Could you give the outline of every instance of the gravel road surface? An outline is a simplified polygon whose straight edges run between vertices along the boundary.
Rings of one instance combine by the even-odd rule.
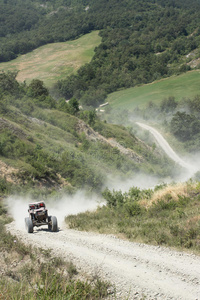
[[[200,299],[200,257],[193,254],[182,253],[158,246],[151,246],[122,240],[110,235],[102,235],[94,233],[83,232],[67,229],[64,224],[56,233],[49,232],[46,228],[41,228],[35,229],[33,234],[28,234],[25,229],[18,229],[15,223],[7,224],[7,229],[20,238],[23,242],[47,249],[52,249],[52,255],[60,256],[68,261],[71,260],[76,266],[79,271],[84,272],[90,275],[98,275],[103,279],[109,281],[115,285],[116,289],[116,296],[110,296],[110,299],[181,299],[190,300]]]
[[[161,134],[154,128],[148,125],[138,122],[135,123],[144,129],[149,131],[154,137],[160,146],[169,157],[181,166],[187,170],[188,170],[188,178],[189,178],[195,174],[199,169],[199,165],[198,167],[195,161],[191,164],[188,163],[178,156],[178,155],[171,147]]]

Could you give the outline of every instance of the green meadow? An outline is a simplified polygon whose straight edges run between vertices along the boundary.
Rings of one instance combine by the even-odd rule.
[[[20,82],[26,81],[28,84],[33,79],[37,78],[43,81],[47,87],[51,87],[57,80],[60,80],[71,74],[76,72],[81,66],[87,63],[93,58],[94,52],[95,47],[99,45],[101,41],[101,37],[98,35],[99,31],[94,31],[90,33],[83,36],[76,40],[66,42],[49,44],[38,48],[31,52],[27,54],[19,56],[17,59],[4,63],[0,63],[0,70],[7,71],[13,71],[18,70],[17,80]]]
[[[145,106],[147,103],[151,101],[155,103],[159,103],[165,98],[170,96],[174,96],[177,101],[181,100],[183,98],[192,97],[200,93],[200,70],[195,70],[182,74],[178,76],[174,76],[165,79],[141,86],[118,91],[111,94],[107,97],[106,102],[107,100],[113,109],[123,110],[121,109],[133,109],[138,106],[139,107]]]

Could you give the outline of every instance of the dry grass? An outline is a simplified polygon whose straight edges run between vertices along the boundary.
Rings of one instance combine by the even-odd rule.
[[[94,31],[76,40],[67,42],[49,44],[41,47],[27,54],[19,56],[18,58],[12,61],[0,64],[0,70],[8,71],[9,70],[11,71],[18,70],[17,80],[20,82],[26,81],[28,84],[33,79],[37,78],[43,81],[47,87],[51,87],[56,81],[61,79],[76,72],[81,66],[89,62],[93,56],[95,47],[99,45],[101,40],[100,36],[98,35],[98,31]]]
[[[151,199],[145,199],[140,202],[140,204],[146,208],[148,208],[155,204],[161,199],[167,199],[166,195],[172,195],[170,196],[174,199],[172,200],[178,201],[180,196],[183,197],[189,197],[191,188],[194,189],[196,188],[196,183],[192,183],[188,185],[187,183],[177,183],[179,184],[171,185],[159,190],[154,193]]]

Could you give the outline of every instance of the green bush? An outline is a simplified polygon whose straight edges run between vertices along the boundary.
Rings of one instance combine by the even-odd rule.
[[[129,214],[127,215],[131,217],[136,216],[142,214],[142,212],[145,210],[136,202],[126,202],[124,205],[125,213]]]
[[[124,200],[124,196],[121,191],[115,191],[114,189],[112,193],[108,188],[106,189],[102,192],[102,196],[106,199],[108,207],[114,207],[114,208],[118,207],[123,206]]]
[[[10,193],[12,189],[12,184],[8,182],[5,178],[0,177],[0,195],[6,195]]]

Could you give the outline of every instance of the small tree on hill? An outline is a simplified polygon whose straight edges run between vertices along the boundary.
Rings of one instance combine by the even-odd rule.
[[[38,97],[45,96],[45,97],[49,95],[49,91],[48,90],[44,85],[43,81],[42,81],[38,79],[33,79],[30,84],[28,88],[29,92],[28,93],[29,95],[36,98]]]

